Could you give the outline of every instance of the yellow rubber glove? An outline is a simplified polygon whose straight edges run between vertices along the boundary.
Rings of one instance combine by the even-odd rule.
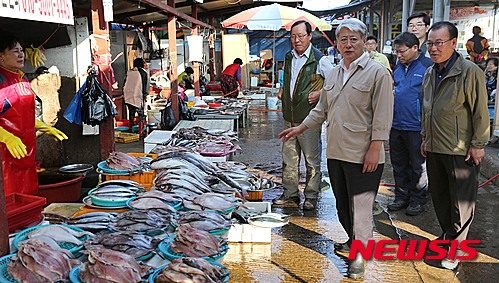
[[[6,130],[2,127],[0,127],[0,142],[4,143],[11,154],[14,158],[20,159],[26,156],[27,152],[26,146],[23,143],[20,138],[14,135]]]
[[[35,119],[35,129],[49,135],[53,136],[56,141],[61,141],[67,139],[69,138],[62,132],[54,127],[49,126],[41,121],[37,119]]]

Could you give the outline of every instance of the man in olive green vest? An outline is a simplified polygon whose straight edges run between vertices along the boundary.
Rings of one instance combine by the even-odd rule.
[[[279,92],[279,97],[282,101],[282,110],[286,127],[290,128],[300,124],[318,102],[325,77],[333,67],[329,60],[317,49],[311,45],[312,31],[310,23],[303,21],[296,21],[291,28],[291,40],[293,49],[285,55],[284,72],[284,83]],[[282,149],[283,163],[283,173],[282,180],[284,191],[280,197],[273,200],[274,205],[297,204],[301,202],[298,192],[299,180],[299,165],[302,152],[305,159],[306,170],[305,199],[303,206],[304,210],[311,210],[315,208],[319,197],[321,177],[320,165],[321,157],[321,129],[308,130],[296,137],[290,139],[283,143]]]

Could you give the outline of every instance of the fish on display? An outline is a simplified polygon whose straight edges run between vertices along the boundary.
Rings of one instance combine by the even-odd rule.
[[[223,229],[230,229],[231,222],[222,215],[218,213],[210,211],[189,211],[181,213],[177,221],[177,226],[181,224],[189,224],[191,227],[206,231],[209,231]]]
[[[161,271],[155,279],[155,283],[184,282],[214,282],[216,283],[223,282],[230,274],[229,270],[222,266],[217,266],[204,259],[191,257],[185,257],[172,260],[170,264],[163,269]]]
[[[28,233],[27,237],[30,239],[36,238],[40,236],[46,236],[50,238],[59,243],[72,243],[79,246],[83,244],[81,238],[86,235],[93,236],[93,234],[89,232],[85,231],[81,232],[76,231],[66,226],[55,224],[57,225],[50,225],[42,226]]]
[[[132,210],[121,213],[114,219],[110,223],[109,227],[115,231],[125,231],[145,233],[149,233],[158,231],[167,228],[173,218],[172,212],[166,210],[160,209],[149,209],[145,210]]]
[[[88,261],[82,264],[80,271],[79,278],[83,283],[104,282],[129,283],[142,282],[142,277],[144,277],[150,267],[141,265],[131,256],[124,253],[108,249],[100,245],[86,245],[86,249],[88,250]]]
[[[69,274],[72,268],[80,264],[78,260],[74,259],[65,251],[57,246],[52,246],[44,242],[42,238],[37,238],[24,241],[19,244],[19,249],[16,255],[12,257],[7,267],[7,271],[10,276],[18,282],[26,283],[65,282],[69,279]]]
[[[117,213],[101,212],[93,212],[85,214],[72,218],[68,220],[67,224],[88,231],[94,232],[100,230],[108,229],[110,221],[116,217]]]
[[[133,232],[111,232],[98,235],[86,241],[86,245],[101,245],[106,248],[125,253],[137,259],[138,258],[145,256],[149,254],[155,250],[160,241],[160,240],[147,235],[142,234]]]
[[[173,252],[193,257],[210,257],[215,256],[223,252],[222,247],[227,243],[225,239],[216,237],[205,231],[194,228],[187,224],[181,224],[178,228],[176,236],[170,244],[170,247]]]
[[[139,170],[140,172],[142,165],[140,161],[136,158],[128,154],[122,152],[116,151],[110,153],[108,158],[106,160],[106,164],[109,168],[117,170],[126,170],[131,172],[135,170]]]

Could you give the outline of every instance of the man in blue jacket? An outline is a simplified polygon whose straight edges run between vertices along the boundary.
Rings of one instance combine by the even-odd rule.
[[[389,210],[397,210],[406,208],[406,214],[413,216],[419,215],[423,210],[428,198],[428,190],[425,159],[421,153],[420,149],[422,141],[421,130],[421,86],[426,69],[434,63],[420,51],[418,38],[413,33],[405,32],[397,36],[394,41],[398,62],[393,74],[394,78],[394,111],[392,127],[390,134],[390,154],[395,182],[395,201],[387,206]]]

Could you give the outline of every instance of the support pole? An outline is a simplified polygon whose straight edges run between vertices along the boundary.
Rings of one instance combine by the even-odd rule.
[[[106,79],[100,82],[103,88],[112,100],[112,91],[110,69],[111,62],[110,45],[108,23],[104,21],[104,15],[102,1],[98,0],[91,0],[91,7],[92,23],[93,33],[98,47],[97,54],[93,54],[94,62],[99,66],[99,70]],[[111,117],[100,122],[99,127],[100,155],[100,160],[105,160],[114,149],[115,148],[113,119]]]
[[[201,96],[200,91],[200,85],[199,81],[200,75],[200,63],[198,62],[193,62],[194,78],[194,90],[195,96]],[[197,19],[197,5],[194,1],[191,5],[191,16],[196,19]],[[193,24],[192,35],[198,35],[198,26],[195,24]],[[188,50],[191,51],[191,49]]]
[[[444,20],[444,0],[433,0],[433,23],[439,22]]]
[[[402,15],[402,32],[408,31],[407,30],[407,20],[410,15],[410,0],[403,0]]]
[[[6,201],[4,191],[4,182],[2,168],[1,163],[2,165],[2,157],[0,153],[0,257],[4,256],[10,253],[9,244],[9,235],[7,218],[6,205]]]
[[[171,95],[170,93],[171,101],[171,106],[173,110],[176,121],[178,122],[180,117],[179,113],[178,92],[178,85],[177,58],[176,35],[176,17],[171,13],[168,18],[168,37],[169,49],[170,65]],[[168,0],[167,4],[173,8],[175,7],[175,0]]]

